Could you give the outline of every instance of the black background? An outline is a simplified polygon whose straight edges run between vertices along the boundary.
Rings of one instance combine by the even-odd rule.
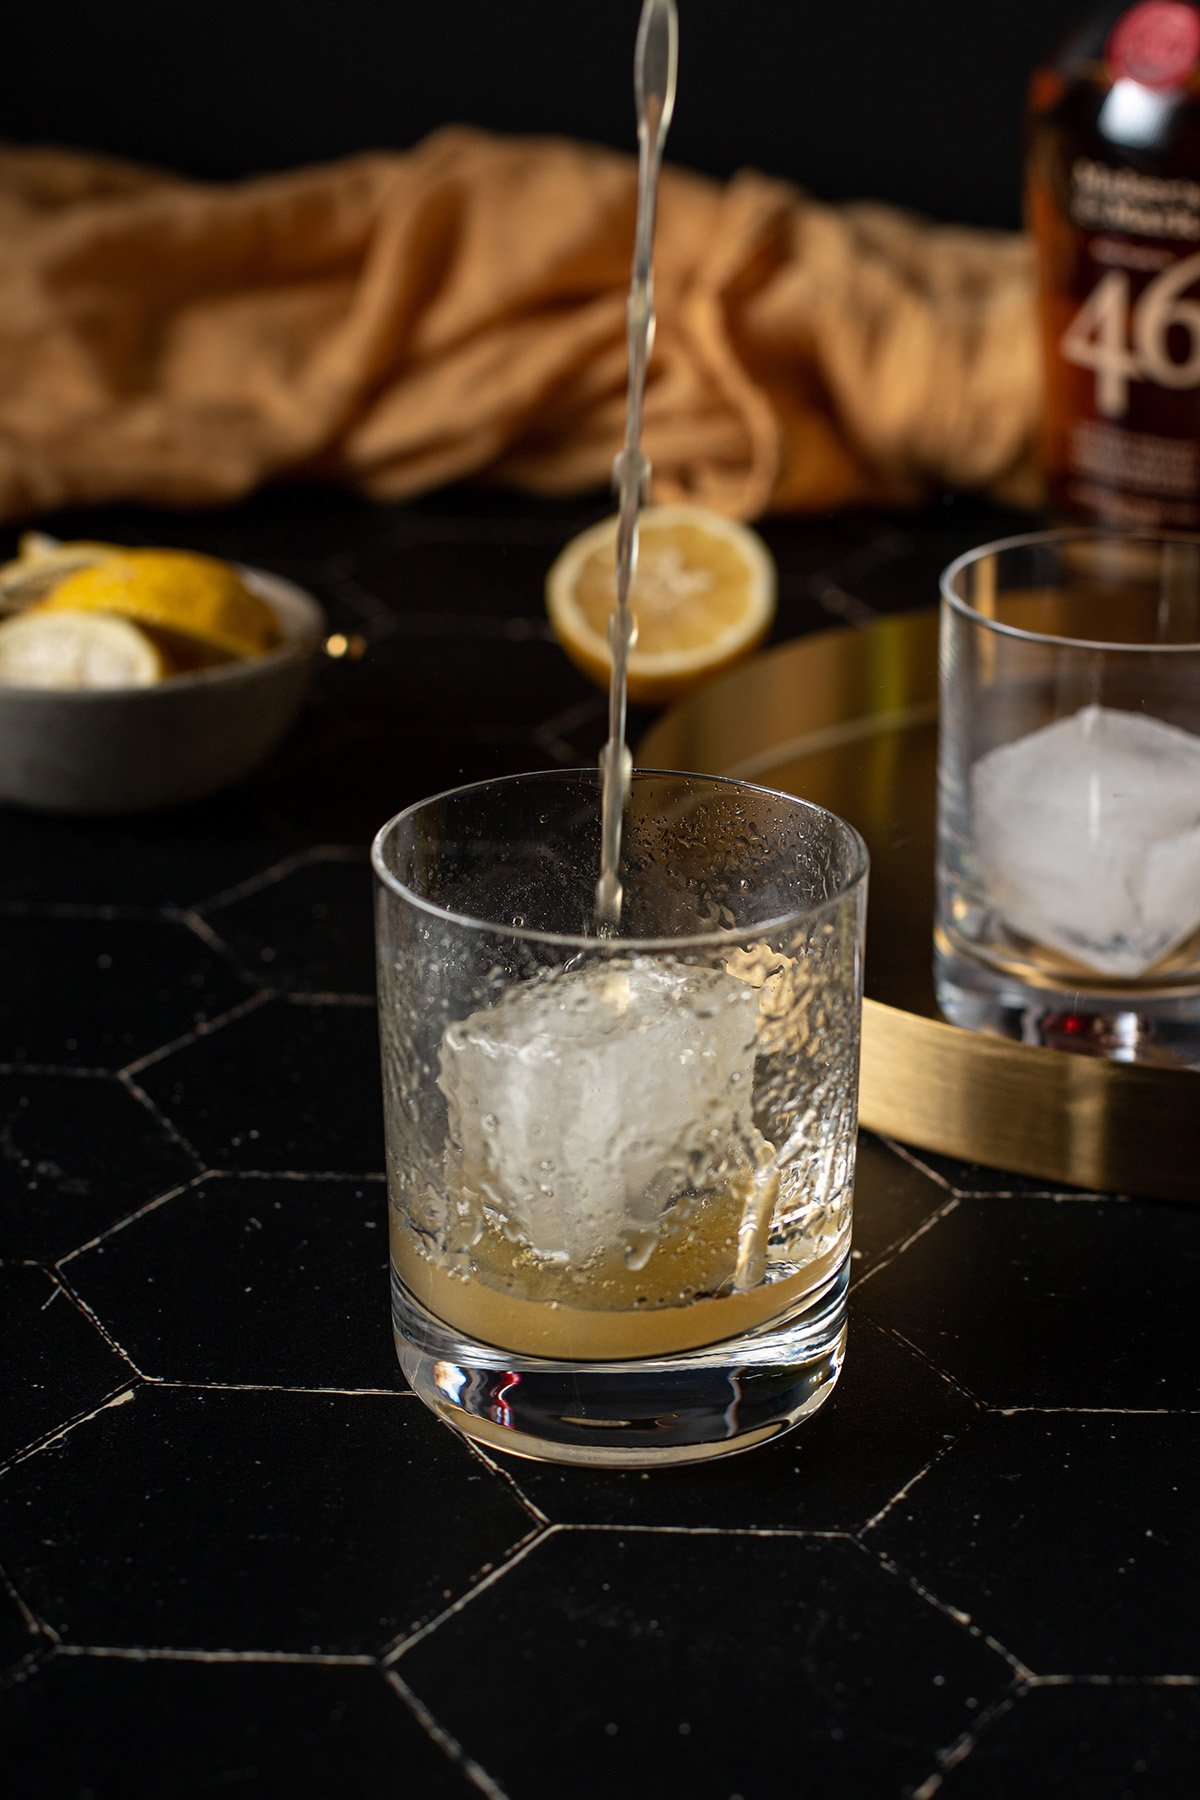
[[[369,147],[405,147],[440,124],[459,120],[504,131],[553,131],[626,147],[632,139],[631,58],[640,0],[112,0],[53,0],[48,4],[7,0],[0,23],[0,138],[82,145],[164,164],[209,178],[327,158]],[[748,165],[796,180],[824,198],[873,196],[915,207],[942,218],[1008,226],[1018,222],[1022,108],[1029,70],[1087,7],[1081,0],[838,0],[822,5],[790,0],[681,0],[681,87],[671,146],[673,159],[722,176]]]

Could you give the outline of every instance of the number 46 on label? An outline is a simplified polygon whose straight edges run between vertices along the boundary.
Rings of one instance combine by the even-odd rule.
[[[1130,276],[1123,270],[1110,270],[1099,281],[1072,320],[1060,343],[1067,361],[1096,371],[1096,407],[1105,418],[1121,418],[1127,410],[1129,382],[1141,380],[1169,388],[1183,389],[1200,384],[1200,299],[1184,297],[1187,289],[1200,278],[1200,252],[1165,268],[1153,279],[1130,310]],[[1173,327],[1186,334],[1186,354],[1178,362],[1171,354],[1170,334]]]

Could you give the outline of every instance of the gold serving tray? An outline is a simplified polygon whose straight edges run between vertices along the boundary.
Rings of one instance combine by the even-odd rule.
[[[947,1024],[938,1016],[932,982],[937,734],[937,613],[924,611],[809,637],[757,657],[677,706],[656,723],[638,747],[638,766],[737,776],[820,803],[854,824],[866,839],[872,859],[860,1106],[863,1124],[920,1147],[1053,1182],[1156,1198],[1200,1200],[1200,1074],[1176,1068],[1126,1064],[988,1037]]]

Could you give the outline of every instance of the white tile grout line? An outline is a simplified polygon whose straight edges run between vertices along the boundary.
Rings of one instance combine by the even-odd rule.
[[[509,1470],[489,1457],[478,1442],[464,1435],[463,1440],[470,1453],[509,1487],[522,1507],[538,1526],[544,1527],[550,1524],[549,1518],[527,1496]]]
[[[806,584],[808,591],[832,617],[852,626],[859,627],[876,622],[881,616],[877,609],[860,600],[827,574],[819,573],[809,577]]]
[[[184,909],[171,914],[174,921],[192,933],[242,980],[252,990],[256,990],[262,986],[259,975],[251,971],[235,952],[216,931],[209,922],[193,909]]]
[[[134,1360],[118,1342],[91,1306],[75,1289],[59,1269],[55,1268],[50,1273],[58,1290],[72,1307],[88,1322],[113,1352],[124,1362],[135,1378],[143,1378],[143,1373]],[[122,1384],[114,1384],[114,1388]]]
[[[861,1540],[879,1525],[897,1505],[901,1503],[918,1483],[947,1455],[978,1422],[978,1418],[969,1422],[964,1427],[943,1443],[928,1461],[905,1481],[899,1490],[869,1519],[856,1535]],[[986,1417],[986,1412],[981,1410],[979,1418]]]
[[[195,1189],[210,1181],[279,1181],[300,1185],[308,1183],[385,1185],[387,1176],[381,1172],[204,1169],[201,1165],[197,1174],[150,1199],[110,1224],[90,1239],[55,1258],[45,1261],[34,1258],[18,1259],[29,1266],[55,1270],[103,1243],[110,1237],[177,1196]],[[0,1264],[13,1260],[0,1257]]]
[[[602,721],[605,715],[605,703],[602,696],[594,695],[573,703],[535,728],[530,741],[543,746],[552,738],[567,741],[567,734],[579,726]]]
[[[362,581],[356,571],[363,553],[352,548],[332,552],[320,561],[327,580],[341,591],[348,590],[360,597],[361,601],[382,618],[393,619],[398,616],[395,609],[391,606]],[[395,538],[367,547],[366,554],[373,557],[394,555],[399,567],[403,567],[403,551],[408,548],[409,540],[406,535],[401,546]]]
[[[557,1522],[553,1528],[559,1532],[617,1535],[720,1537],[778,1540],[855,1541],[849,1530],[787,1527],[694,1526],[651,1523]]]
[[[1039,1189],[981,1189],[956,1187],[948,1177],[925,1162],[916,1150],[891,1137],[882,1136],[880,1140],[912,1167],[956,1199],[985,1201],[993,1199],[1075,1201],[1124,1201],[1126,1197],[1095,1191],[1051,1188]]]
[[[411,612],[397,619],[389,636],[401,639],[436,640],[451,643],[461,640],[522,643],[553,643],[553,632],[547,620],[488,613],[443,613]]]
[[[329,561],[325,566],[325,578],[339,600],[357,613],[363,636],[367,639],[368,646],[384,641],[398,630],[398,615],[359,580],[350,567],[339,567]]]
[[[442,1610],[395,1640],[386,1649],[383,1655],[384,1667],[390,1667],[417,1645],[494,1585],[506,1574],[520,1563],[536,1547],[558,1533],[562,1528],[551,1523],[544,1528],[534,1530],[521,1540],[491,1569]]]
[[[51,1076],[85,1080],[96,1080],[113,1079],[116,1072],[111,1069],[49,1063],[25,1062],[0,1062],[0,1076],[19,1078]]]
[[[409,1402],[417,1399],[409,1388],[355,1387],[340,1387],[300,1383],[230,1382],[143,1375],[142,1379],[147,1385],[158,1389],[210,1393],[270,1393],[303,1395],[320,1397],[387,1398],[391,1400]]]
[[[296,851],[256,874],[210,896],[193,902],[184,911],[202,914],[220,910],[279,882],[297,870],[322,861],[368,862],[366,849],[356,849],[349,846],[326,844]]]
[[[1010,1406],[989,1406],[988,1411],[1003,1417],[1036,1416],[1124,1417],[1129,1418],[1200,1418],[1200,1407],[1147,1407],[1143,1408],[1094,1406],[1014,1405]]]
[[[887,524],[865,541],[849,547],[819,572],[845,580],[852,580],[881,568],[910,551],[915,543],[910,535]]]
[[[942,1787],[945,1775],[965,1760],[975,1748],[980,1738],[989,1727],[1007,1714],[1022,1697],[1027,1686],[1018,1681],[986,1706],[950,1746],[936,1753],[937,1768],[911,1792],[911,1800],[932,1800]]]
[[[190,1191],[209,1179],[209,1172],[203,1170],[186,1181],[175,1185],[144,1203],[85,1242],[55,1260],[53,1267],[58,1271],[75,1258],[94,1248],[148,1213],[163,1205],[180,1194]]]
[[[138,1382],[132,1382],[88,1412],[70,1419],[32,1447],[10,1458],[0,1465],[0,1476],[35,1456],[39,1455],[82,1425],[97,1417],[102,1413],[128,1403],[133,1400]]]
[[[130,1073],[126,1070],[120,1072],[115,1078],[136,1103],[149,1113],[161,1130],[202,1170],[204,1166],[204,1159],[168,1116],[158,1106]]]
[[[376,1005],[375,994],[359,993],[318,992],[280,990],[273,996],[286,1005],[321,1007],[319,1006],[374,1009]]]
[[[462,1611],[520,1563],[535,1548],[552,1537],[562,1534],[594,1534],[725,1537],[855,1542],[847,1532],[793,1529],[706,1527],[631,1524],[613,1525],[583,1523],[569,1524],[554,1522],[535,1530],[522,1540],[496,1565],[446,1607],[388,1647],[383,1658],[385,1667],[392,1667],[417,1645]]]
[[[276,1169],[256,1170],[215,1168],[206,1171],[206,1178],[232,1180],[283,1181],[297,1183],[315,1182],[384,1184],[387,1178],[383,1171],[352,1172],[335,1170],[302,1170]]]
[[[26,1602],[5,1570],[0,1566],[0,1585],[13,1601],[29,1634],[47,1643],[57,1644],[59,1640],[56,1632],[36,1615]]]
[[[120,1079],[133,1077],[175,1053],[211,1035],[233,1022],[258,1010],[273,997],[268,989],[262,989],[211,1019],[201,1021],[189,1031],[141,1057],[132,1060],[116,1072]]]
[[[974,1622],[970,1614],[944,1601],[909,1572],[887,1555],[866,1545],[859,1540],[853,1540],[856,1548],[881,1568],[883,1572],[907,1588],[931,1608],[962,1628],[978,1642],[982,1643],[1005,1662],[1018,1680],[1028,1682],[1031,1678],[1031,1671],[995,1637]]]
[[[56,1648],[56,1655],[78,1658],[110,1659],[137,1662],[161,1661],[212,1664],[230,1664],[241,1663],[378,1668],[378,1658],[369,1654],[251,1650],[212,1650],[187,1648],[95,1645],[61,1643]]]
[[[103,1328],[87,1308],[80,1306],[100,1330],[101,1334],[129,1365],[134,1378],[120,1385],[89,1411],[73,1415],[50,1431],[0,1462],[0,1476],[46,1450],[83,1424],[112,1408],[131,1401],[139,1389],[168,1390],[204,1393],[262,1393],[291,1394],[312,1397],[382,1398],[408,1404],[415,1401],[415,1396],[407,1389],[373,1388],[346,1388],[260,1383],[231,1383],[177,1380],[144,1374]]]
[[[472,1758],[467,1754],[457,1740],[436,1720],[431,1712],[396,1671],[390,1668],[383,1671],[385,1680],[401,1699],[416,1721],[429,1737],[472,1784],[490,1800],[507,1800],[507,1796],[495,1780]]]
[[[1026,1685],[1031,1691],[1043,1688],[1063,1688],[1076,1686],[1133,1688],[1150,1687],[1193,1689],[1200,1688],[1200,1674],[1164,1674],[1152,1676],[1096,1674],[1053,1674],[1031,1674]]]
[[[135,903],[40,902],[7,900],[0,902],[0,916],[15,918],[43,918],[72,920],[158,922],[171,916],[171,908]]]
[[[892,1264],[914,1243],[957,1209],[960,1204],[958,1197],[950,1194],[944,1204],[927,1217],[916,1229],[889,1247],[871,1267],[855,1277],[850,1284],[848,1292],[853,1294],[858,1292],[877,1275]]]
[[[1130,1194],[1070,1189],[1064,1190],[1006,1191],[964,1194],[964,1198],[983,1200],[991,1199],[1042,1200],[1049,1199],[1057,1205],[1069,1205],[1075,1203],[1106,1203],[1110,1205],[1134,1208],[1144,1205],[1152,1207],[1159,1204],[1152,1200],[1141,1200]]]
[[[899,1157],[949,1195],[954,1195],[955,1191],[949,1181],[944,1175],[923,1163],[911,1148],[890,1136],[882,1136],[881,1141]]]
[[[868,1313],[864,1316],[872,1324],[914,1355],[945,1384],[981,1411],[994,1409],[955,1375],[935,1361],[931,1355],[896,1327]]]
[[[968,1188],[951,1188],[956,1196],[963,1200],[982,1203],[993,1201],[1051,1201],[1057,1204],[1084,1202],[1129,1205],[1133,1204],[1129,1196],[1095,1191],[1069,1191],[1050,1188],[1031,1188],[1027,1189],[1003,1188],[980,1189]]]

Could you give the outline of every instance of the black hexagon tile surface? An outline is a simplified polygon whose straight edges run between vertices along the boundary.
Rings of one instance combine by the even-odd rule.
[[[382,1170],[382,1133],[377,1031],[372,1007],[327,1001],[311,1004],[272,997],[206,1036],[197,1036],[137,1073],[138,1084],[213,1168],[370,1173]]]
[[[331,734],[293,766],[277,770],[264,784],[263,805],[293,840],[318,845],[343,840],[366,847],[377,829],[395,813],[425,796],[469,782],[551,766],[552,760],[540,746],[511,733],[483,732],[477,719],[458,720],[449,715],[426,719],[398,711],[389,723],[364,723]]]
[[[507,521],[474,521],[465,528],[427,526],[414,538],[373,549],[355,560],[354,573],[358,585],[412,625],[444,638],[450,629],[481,625],[497,636],[519,625],[544,631],[544,618],[538,614],[548,566],[545,529],[522,532]],[[581,508],[579,520],[568,523],[562,539],[602,518],[607,510],[602,498],[593,509]]]
[[[1194,1313],[1200,1218],[1192,1209],[1045,1193],[1043,1185],[861,1137],[848,1361],[830,1406],[792,1438],[741,1460],[656,1476],[569,1472],[482,1455],[455,1437],[406,1392],[391,1348],[368,848],[372,833],[397,809],[456,782],[595,759],[606,707],[549,641],[541,597],[545,570],[566,539],[607,510],[607,496],[542,504],[465,491],[389,508],[319,489],[268,492],[234,509],[187,516],[122,507],[48,522],[63,535],[184,545],[282,572],[318,593],[336,630],[362,638],[365,655],[322,663],[297,731],[238,792],[146,819],[85,821],[0,812],[0,1350],[0,1781],[20,1800],[162,1800],[213,1794],[545,1800],[621,1793],[739,1800],[958,1800],[1161,1800],[1200,1793],[1194,1475],[1200,1452]],[[1022,521],[961,501],[913,518],[768,521],[780,575],[776,640],[930,602],[941,563]]]
[[[272,826],[260,805],[257,780],[237,792],[136,820],[119,819],[72,819],[67,827],[61,818],[6,809],[3,816],[4,854],[0,859],[0,903],[13,906],[188,906],[252,877],[292,851],[296,844]]]
[[[373,1800],[381,1794],[471,1796],[479,1791],[453,1764],[382,1675],[370,1667],[302,1663],[134,1661],[114,1658],[60,1656],[11,1695],[12,1725],[5,1770],[14,1792],[49,1800],[159,1800],[169,1795],[268,1793],[303,1796],[307,1800]],[[69,1733],[60,1729],[64,1717],[77,1722]]]
[[[1026,1197],[993,1197],[955,1205],[899,1257],[863,1284],[863,1300],[980,1397],[997,1406],[1038,1405],[1146,1409],[1167,1406],[1200,1409],[1200,1368],[1194,1356],[1197,1294],[1200,1290],[1200,1234],[1196,1214],[1176,1205]]]
[[[1009,1800],[1018,1792],[1024,1800],[1058,1800],[1067,1795],[1085,1795],[1090,1800],[1188,1800],[1196,1794],[1200,1752],[1200,1687],[1143,1683],[1120,1684],[1070,1683],[1035,1687],[998,1712],[968,1756],[948,1773],[937,1793],[946,1800]]]
[[[252,884],[202,909],[205,920],[255,980],[285,992],[373,995],[374,989],[372,878],[365,857],[316,856],[302,860],[276,879]]]
[[[39,1617],[63,1639],[81,1645],[329,1654],[376,1652],[460,1593],[530,1533],[532,1520],[518,1500],[411,1396],[180,1389],[146,1385],[111,1403],[36,1454],[9,1468],[0,1493],[0,1531],[8,1576]],[[421,1531],[397,1521],[400,1503],[408,1520],[423,1519]]]
[[[901,1791],[925,1772],[922,1744],[953,1738],[961,1722],[1009,1688],[1013,1673],[1003,1659],[847,1541],[615,1532],[563,1532],[534,1547],[510,1573],[398,1660],[398,1673],[505,1790],[597,1796],[618,1792],[633,1770],[659,1768],[670,1744],[676,1791],[704,1800],[790,1791],[816,1796]],[[463,1668],[484,1667],[488,1643],[510,1645],[510,1654],[480,1685],[462,1681]]]
[[[1200,1677],[1200,1634],[1196,1629],[1196,1595],[1200,1588],[1200,1545],[1194,1532],[1195,1470],[1200,1467],[1200,1415],[1135,1415],[1037,1412],[986,1416],[904,1495],[871,1534],[871,1541],[950,1604],[1005,1644],[1033,1673]]]
[[[200,1163],[136,1095],[117,1080],[24,1073],[0,1074],[0,1258],[53,1261],[82,1245],[150,1201],[197,1175]]]
[[[390,1335],[387,1236],[383,1186],[374,1182],[208,1175],[66,1263],[69,1282],[148,1377],[177,1381],[351,1389],[404,1389]]]
[[[3,927],[11,967],[6,976],[6,1061],[15,1064],[120,1069],[172,1039],[186,1035],[247,999],[248,986],[223,959],[182,923],[144,918],[59,916],[49,918],[17,915],[4,918]]]

